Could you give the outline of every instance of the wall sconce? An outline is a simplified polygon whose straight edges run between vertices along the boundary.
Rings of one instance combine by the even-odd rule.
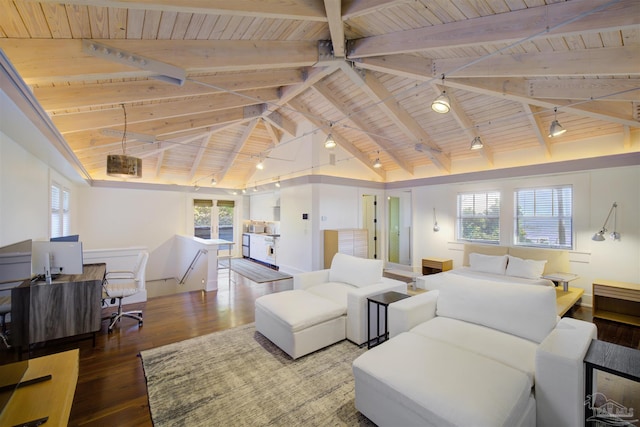
[[[611,238],[615,240],[620,240],[620,233],[616,232],[617,224],[617,218],[616,220],[617,212],[617,202],[614,202],[610,210],[602,227],[598,232],[593,235],[592,240],[595,241],[604,241],[605,237],[604,235],[607,231],[606,227],[613,212],[614,215],[614,229],[610,235]]]
[[[434,218],[433,230],[434,232],[438,232],[440,229],[439,225],[438,224],[436,216],[436,211],[434,207],[433,209],[433,220]]]

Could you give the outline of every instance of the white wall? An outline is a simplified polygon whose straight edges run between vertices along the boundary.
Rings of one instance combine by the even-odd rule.
[[[520,188],[564,184],[573,184],[574,196],[574,250],[570,252],[570,269],[581,277],[570,284],[585,289],[585,303],[590,304],[592,291],[591,284],[594,279],[599,278],[640,283],[640,184],[640,166],[630,166],[571,173],[453,184],[414,187],[414,256],[413,263],[414,271],[419,271],[421,259],[426,257],[449,258],[454,261],[454,267],[462,266],[462,245],[456,242],[455,228],[456,210],[456,197],[459,192],[478,190],[501,190],[501,245],[512,245],[513,223],[513,190]],[[590,237],[602,226],[613,201],[618,201],[618,231],[623,235],[620,241],[593,242]],[[438,233],[433,232],[433,210],[435,206],[440,229]]]

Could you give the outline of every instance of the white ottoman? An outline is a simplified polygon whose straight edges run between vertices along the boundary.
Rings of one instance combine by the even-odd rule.
[[[291,290],[278,293],[265,295],[255,300],[255,322],[256,330],[266,337],[294,359],[305,355],[342,340],[346,339],[346,309],[338,304],[328,299],[320,297],[304,290]]]

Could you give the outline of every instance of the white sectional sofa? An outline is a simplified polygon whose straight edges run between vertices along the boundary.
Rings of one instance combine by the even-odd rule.
[[[389,291],[406,292],[407,288],[406,283],[382,277],[383,265],[381,260],[366,259],[338,253],[333,258],[330,269],[326,269],[298,274],[293,277],[293,290],[261,296],[256,300],[255,315],[256,330],[262,334],[293,358],[297,358],[347,338],[354,343],[359,345],[367,342],[367,296]]]
[[[596,326],[590,323],[568,318],[559,319],[556,314],[554,288],[502,283],[470,284],[460,280],[448,283],[445,287],[402,300],[389,306],[390,340],[360,356],[353,363],[355,382],[355,402],[357,409],[379,426],[517,426],[584,426],[584,357],[592,339],[596,339]]]

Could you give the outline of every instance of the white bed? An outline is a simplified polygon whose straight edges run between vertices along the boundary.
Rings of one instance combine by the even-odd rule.
[[[481,284],[485,281],[545,286],[552,286],[556,285],[550,280],[544,279],[541,276],[553,273],[569,271],[568,251],[545,249],[471,244],[464,244],[463,266],[449,271],[420,277],[416,279],[416,287],[421,289],[430,290],[438,289],[450,282],[461,281],[473,281]]]

